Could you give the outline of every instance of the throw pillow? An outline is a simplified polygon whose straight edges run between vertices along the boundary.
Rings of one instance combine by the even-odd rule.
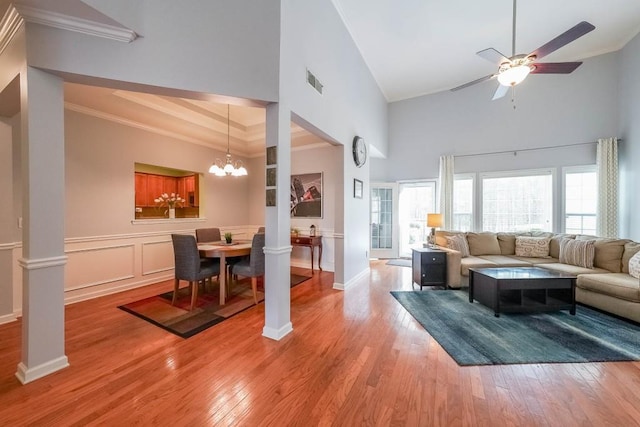
[[[640,252],[637,252],[629,261],[629,274],[634,277],[640,279]]]
[[[539,237],[517,236],[515,240],[515,256],[538,258],[549,258],[549,249],[550,239],[545,237]]]
[[[464,235],[454,235],[450,236],[446,236],[447,243],[447,247],[460,252],[462,257],[469,257],[470,253],[467,241]]]
[[[470,254],[474,256],[483,255],[500,255],[502,254],[496,233],[490,232],[479,232],[481,233],[468,232],[466,234],[467,242],[469,246]]]
[[[560,242],[560,247],[559,262],[591,269],[593,269],[593,263],[595,252],[595,240],[584,240],[562,239]]]

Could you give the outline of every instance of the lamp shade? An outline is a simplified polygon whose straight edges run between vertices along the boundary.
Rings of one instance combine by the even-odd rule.
[[[443,222],[442,219],[442,214],[433,213],[429,213],[428,215],[427,213],[427,226],[429,227],[438,228],[436,227],[441,227]]]
[[[497,78],[500,84],[504,86],[513,86],[518,84],[524,80],[530,72],[531,68],[527,65],[518,65],[510,68],[500,73]]]

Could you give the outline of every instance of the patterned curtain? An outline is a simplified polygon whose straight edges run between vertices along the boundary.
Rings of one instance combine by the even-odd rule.
[[[617,138],[607,138],[605,139],[599,139],[597,145],[597,158],[598,193],[596,234],[601,237],[618,238],[618,159]]]
[[[439,166],[439,196],[440,202],[439,211],[442,215],[443,221],[443,229],[448,230],[453,230],[453,197],[454,175],[454,156],[450,155],[445,156],[441,156]]]

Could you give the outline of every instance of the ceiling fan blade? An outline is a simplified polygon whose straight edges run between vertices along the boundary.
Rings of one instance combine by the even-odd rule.
[[[536,63],[532,64],[535,68],[530,72],[533,74],[568,74],[574,71],[578,67],[583,63],[581,62],[564,62],[562,63]]]
[[[482,82],[493,78],[497,76],[496,74],[491,74],[469,82],[459,86],[449,89],[452,91],[456,91]]]
[[[500,99],[500,98],[504,97],[510,88],[510,86],[505,86],[501,84],[499,84],[492,98],[492,100]]]
[[[535,55],[537,59],[539,59],[572,42],[582,36],[595,29],[595,26],[586,21],[582,21],[576,25],[539,48],[527,56]]]
[[[487,48],[476,53],[483,58],[499,66],[500,65],[505,62],[510,62],[510,60],[497,50],[493,48]]]

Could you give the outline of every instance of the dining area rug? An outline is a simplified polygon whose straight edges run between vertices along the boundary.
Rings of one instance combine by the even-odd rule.
[[[200,286],[196,303],[194,309],[190,310],[191,300],[189,287],[183,282],[179,291],[178,298],[175,305],[172,305],[173,291],[167,292],[123,305],[118,308],[183,338],[188,338],[217,324],[255,305],[252,292],[250,279],[246,278],[234,283],[227,298],[226,304],[222,306],[219,303],[219,291],[217,282],[207,283],[204,289]],[[291,273],[291,287],[295,286],[311,278],[311,277]],[[264,293],[259,284],[257,293],[259,302],[264,301]]]
[[[501,313],[500,317],[495,317],[492,310],[476,302],[469,304],[467,292],[459,290],[432,290],[428,291],[391,291],[392,295],[443,348],[460,366],[512,364],[567,363],[621,361],[640,361],[640,325],[632,322],[617,318],[582,305],[577,306],[576,315],[570,315],[567,310],[543,313]]]

